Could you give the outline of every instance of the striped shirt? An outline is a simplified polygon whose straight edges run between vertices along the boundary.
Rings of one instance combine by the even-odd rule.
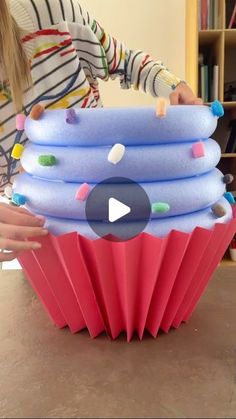
[[[27,56],[30,61],[33,87],[24,93],[24,110],[27,114],[34,103],[40,101],[48,109],[69,108],[74,106],[82,108],[93,108],[102,106],[99,90],[98,80],[106,80],[119,77],[121,89],[140,89],[154,96],[168,96],[181,81],[167,69],[161,61],[155,61],[145,52],[127,49],[123,43],[106,33],[96,20],[91,17],[87,11],[83,10],[78,0],[10,0],[11,13],[17,23],[24,31],[22,42]],[[8,81],[0,82],[0,192],[3,192],[5,186],[12,182],[19,169],[18,163],[12,170],[11,151],[16,137],[15,116]],[[25,144],[28,140],[23,134],[18,142]]]

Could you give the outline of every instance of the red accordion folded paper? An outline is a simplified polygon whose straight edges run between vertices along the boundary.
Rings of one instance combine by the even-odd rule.
[[[58,236],[49,235],[38,239],[42,244],[42,249],[22,253],[18,259],[32,286],[47,310],[53,322],[59,327],[68,326],[73,333],[87,328],[92,338],[105,331],[113,339],[117,338],[121,332],[126,332],[128,342],[136,331],[141,340],[146,329],[154,338],[160,329],[166,332],[172,327],[178,328],[182,321],[188,321],[193,311],[236,231],[236,218],[227,224],[217,224],[210,230],[198,227],[190,234],[173,230],[163,239],[143,233],[131,240],[123,242],[112,241],[104,239],[90,240],[74,232]]]

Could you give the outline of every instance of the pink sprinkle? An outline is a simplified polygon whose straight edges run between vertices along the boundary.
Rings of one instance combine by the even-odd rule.
[[[85,201],[90,191],[90,186],[86,183],[85,183],[81,185],[76,193],[75,199],[77,200],[84,201]]]
[[[17,114],[16,117],[16,129],[20,131],[24,131],[24,128],[26,117],[24,114]]]
[[[200,141],[201,142],[196,142],[198,143],[193,144],[192,149],[193,157],[196,158],[200,158],[205,156],[205,148],[204,143]]]

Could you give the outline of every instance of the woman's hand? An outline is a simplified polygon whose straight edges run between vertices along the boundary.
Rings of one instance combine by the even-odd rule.
[[[48,234],[47,230],[43,228],[45,221],[43,217],[33,215],[30,212],[23,208],[17,207],[4,203],[0,203],[0,262],[6,261],[10,261],[16,258],[20,251],[27,250],[39,249],[42,245],[35,241],[26,241],[27,238],[41,236]],[[4,250],[11,251],[5,254]]]
[[[170,104],[173,105],[179,105],[183,104],[190,105],[202,105],[204,101],[200,98],[196,97],[192,90],[191,89],[188,85],[182,82],[180,83],[179,83],[175,90],[170,94]]]

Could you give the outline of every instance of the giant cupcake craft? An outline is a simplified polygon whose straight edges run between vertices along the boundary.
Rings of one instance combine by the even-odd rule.
[[[166,332],[172,327],[177,328],[183,322],[188,321],[198,301],[223,255],[236,230],[236,221],[232,215],[233,196],[226,191],[226,186],[232,176],[223,174],[216,168],[221,156],[220,146],[210,137],[216,129],[218,118],[222,113],[222,106],[216,101],[211,107],[201,106],[169,106],[165,116],[161,118],[154,108],[78,109],[47,111],[40,105],[36,105],[24,123],[25,132],[30,141],[24,149],[17,143],[13,150],[12,156],[20,159],[25,172],[18,176],[14,183],[12,201],[18,205],[25,205],[31,212],[45,215],[49,236],[37,239],[42,243],[42,249],[21,253],[19,260],[26,275],[55,324],[60,327],[68,326],[73,333],[87,328],[91,336],[95,337],[105,331],[111,338],[116,338],[125,330],[129,341],[136,332],[141,340],[146,329],[155,338],[160,329]],[[148,218],[139,201],[135,210],[114,222],[104,217],[104,197],[125,195],[128,201],[123,203],[130,206],[129,198],[134,194],[132,187],[141,188],[150,208]],[[103,201],[90,198],[98,186],[103,194]],[[18,118],[18,129],[23,130],[21,114]],[[104,231],[108,232],[111,224],[111,235],[98,233]]]

